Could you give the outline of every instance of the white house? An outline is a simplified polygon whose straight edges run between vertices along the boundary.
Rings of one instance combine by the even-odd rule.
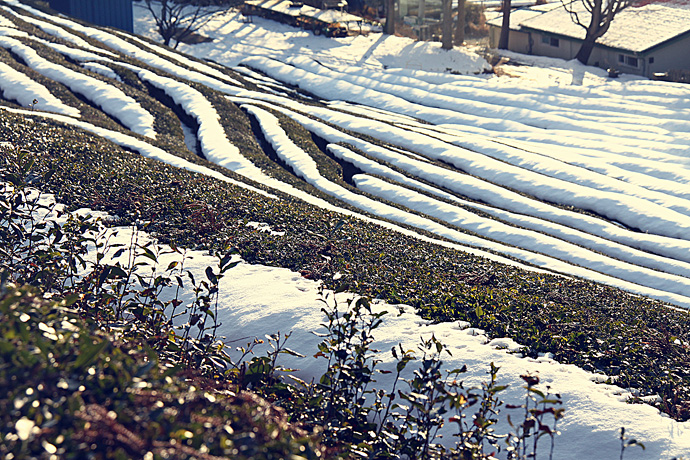
[[[607,33],[597,41],[588,63],[603,68],[614,68],[622,72],[651,77],[656,73],[667,72],[673,70],[690,70],[690,1],[667,1],[630,6],[616,16]],[[569,60],[575,57],[585,36],[585,29],[572,22],[569,14],[559,2],[519,9],[511,13],[509,49],[518,53],[555,57]],[[491,46],[496,48],[500,34],[502,16],[489,20]],[[580,18],[584,24],[589,20],[583,8]],[[575,0],[574,5],[582,6],[580,0]]]

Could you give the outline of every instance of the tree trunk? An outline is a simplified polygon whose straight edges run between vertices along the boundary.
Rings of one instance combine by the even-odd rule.
[[[465,0],[458,0],[457,11],[457,18],[455,36],[455,44],[459,46],[462,45],[465,39]]]
[[[453,45],[453,37],[452,30],[453,32],[452,15],[452,4],[451,0],[443,0],[442,25],[442,49],[447,50],[452,49]]]
[[[590,56],[593,50],[595,44],[596,38],[594,37],[586,37],[581,46],[575,58],[582,64],[587,65]]]
[[[501,31],[498,46],[499,49],[508,49],[509,41],[510,16],[511,8],[511,0],[503,0],[502,8],[503,12],[503,17]]]
[[[384,33],[391,35],[395,35],[395,0],[385,0],[385,6],[386,22],[385,26]]]
[[[601,9],[603,4],[603,0],[595,0],[590,23],[586,30],[585,38],[576,56],[576,59],[586,66],[597,39],[605,33],[611,21],[602,26],[602,13]]]

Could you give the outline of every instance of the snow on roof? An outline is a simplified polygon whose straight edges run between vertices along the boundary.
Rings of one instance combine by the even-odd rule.
[[[363,18],[344,12],[336,10],[320,10],[311,17],[322,21],[331,23],[336,22],[356,22],[363,21]]]
[[[536,10],[534,7],[518,8],[510,13],[510,30],[520,30],[522,24],[533,18],[543,15],[544,11]],[[502,26],[503,15],[500,13],[486,23],[490,25],[500,27]],[[548,4],[551,6],[555,5],[560,7],[560,4]]]
[[[632,6],[618,13],[607,33],[597,40],[597,44],[634,52],[643,52],[662,44],[680,35],[690,32],[690,8],[687,3],[679,2],[657,2],[636,6]],[[542,14],[525,19],[520,23],[521,27],[562,35],[579,39],[584,39],[586,29],[574,23],[564,8],[557,8]],[[582,22],[586,23],[588,16],[581,2],[575,1],[575,9],[579,14]]]
[[[344,12],[336,10],[323,10],[307,5],[299,5],[299,3],[288,0],[248,0],[247,4],[265,9],[292,16],[301,16],[308,17],[329,23],[340,22],[352,22],[363,21],[363,18]]]

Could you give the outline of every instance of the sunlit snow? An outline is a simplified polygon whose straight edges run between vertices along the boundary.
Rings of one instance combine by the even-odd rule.
[[[2,0],[15,8],[8,17],[0,16],[0,45],[23,57],[32,68],[84,95],[135,133],[156,136],[151,116],[102,78],[118,81],[112,65],[126,66],[146,82],[162,90],[199,124],[195,135],[206,158],[252,180],[329,210],[373,221],[407,235],[527,268],[589,279],[690,308],[690,87],[625,76],[611,81],[602,70],[554,59],[509,55],[532,65],[509,67],[504,78],[482,74],[491,67],[480,56],[460,47],[444,52],[438,43],[424,43],[378,34],[332,39],[259,18],[247,23],[237,11],[230,11],[200,31],[214,40],[196,45],[179,44],[180,51],[209,59],[205,64],[128,34],[78,24],[64,17],[52,17],[13,0]],[[648,450],[626,450],[626,459],[690,456],[690,426],[667,418],[648,405],[626,405],[627,391],[594,383],[598,377],[548,359],[528,360],[495,347],[518,347],[506,338],[487,342],[483,333],[455,323],[428,325],[407,307],[401,306],[402,315],[388,317],[375,338],[383,351],[399,341],[412,348],[420,335],[434,333],[453,349],[448,367],[470,366],[469,381],[485,378],[491,360],[502,368],[501,379],[511,385],[507,398],[521,396],[519,374],[536,372],[564,398],[567,411],[557,443],[556,459],[616,458],[619,454],[617,430],[624,425]],[[222,331],[231,341],[241,329],[243,337],[292,330],[291,347],[311,356],[316,338],[310,334],[322,322],[316,284],[290,271],[241,263],[223,281],[221,292]],[[258,191],[211,169],[187,162],[136,137],[74,119],[80,114],[25,74],[2,63],[0,84],[4,97],[35,110],[12,110],[27,116],[45,116],[94,133],[149,157]],[[355,212],[299,190],[262,172],[226,137],[213,104],[190,83],[202,84],[221,92],[257,121],[267,141],[300,178],[361,212]],[[286,116],[326,141],[328,154],[359,169],[347,185],[328,180],[282,128],[278,116]],[[29,40],[47,46],[99,75],[98,79],[46,61],[27,45]],[[20,42],[12,17],[32,23],[51,36],[70,42],[69,46],[30,37]],[[137,33],[158,40],[151,18],[142,6],[135,3]],[[285,362],[307,378],[319,374],[319,363],[305,360]],[[298,101],[296,87],[325,102],[325,107]],[[189,267],[200,271],[212,260],[196,252]],[[436,240],[395,224],[404,223],[455,242]],[[239,69],[236,79],[222,72],[222,66]],[[85,36],[104,44],[111,52],[87,42]],[[141,67],[123,61],[122,55],[141,62]],[[517,262],[485,251],[490,250],[524,262]],[[402,206],[381,203],[380,197]],[[365,212],[391,221],[363,216]],[[379,306],[394,311],[399,307]]]

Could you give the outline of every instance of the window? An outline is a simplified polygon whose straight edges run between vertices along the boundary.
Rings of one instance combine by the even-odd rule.
[[[618,59],[619,63],[623,64],[630,67],[638,68],[640,65],[640,60],[636,57],[628,55],[619,54]]]
[[[648,62],[650,63],[648,64],[653,64],[654,62],[654,57],[650,57]]]
[[[544,44],[554,47],[559,47],[559,39],[554,37],[544,36],[541,37],[541,42]]]

